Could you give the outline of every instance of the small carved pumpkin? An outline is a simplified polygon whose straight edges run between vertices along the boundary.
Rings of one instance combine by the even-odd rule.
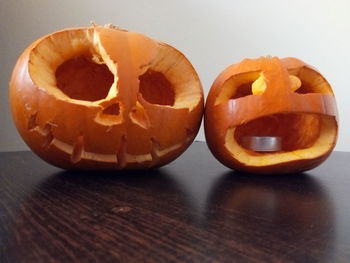
[[[205,108],[205,132],[208,145],[215,157],[225,165],[233,169],[254,173],[292,173],[304,171],[315,167],[324,161],[331,152],[336,143],[338,127],[337,122],[337,110],[334,95],[330,85],[318,71],[295,58],[262,57],[257,59],[246,59],[239,63],[230,66],[219,75],[213,84],[208,96]]]
[[[47,35],[30,45],[20,57],[14,69],[10,83],[10,103],[14,121],[20,134],[32,150],[47,162],[65,169],[140,169],[165,165],[180,155],[191,143],[197,134],[201,120],[203,107],[203,91],[198,77],[194,69],[184,55],[169,45],[151,39],[141,34],[129,32],[113,27],[92,26],[88,28],[72,28]]]

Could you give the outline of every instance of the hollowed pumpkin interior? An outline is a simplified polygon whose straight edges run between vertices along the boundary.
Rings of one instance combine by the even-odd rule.
[[[235,140],[244,148],[243,138],[254,136],[263,137],[267,136],[270,137],[279,137],[281,140],[281,147],[280,151],[291,151],[308,148],[312,146],[320,135],[321,129],[321,115],[301,113],[292,113],[286,114],[280,113],[255,119],[237,127],[234,134]]]
[[[295,113],[291,114],[277,114],[254,120],[242,125],[228,129],[225,138],[225,148],[234,156],[236,160],[250,166],[274,165],[274,164],[298,160],[314,158],[323,155],[333,148],[337,135],[337,122],[334,116],[312,114],[300,113]],[[281,136],[282,140],[282,150],[274,152],[260,152],[249,150],[242,146],[242,137],[250,135],[277,136]]]
[[[57,84],[57,88],[61,90],[66,95],[73,99],[89,101],[97,101],[106,98],[114,80],[114,76],[113,75],[105,64],[98,64],[93,61],[91,54],[86,54],[72,58],[66,61],[58,67],[55,73]]]
[[[226,80],[223,85],[218,95],[215,100],[215,105],[222,103],[224,103],[228,100],[233,99],[237,99],[243,97],[248,96],[253,94],[252,90],[252,86],[254,82],[258,80],[261,75],[261,71],[254,71],[250,72],[245,72],[234,75]],[[294,69],[288,71],[289,76],[293,76],[298,78],[301,82],[301,86],[293,92],[302,94],[313,93],[324,93],[333,94],[332,90],[328,82],[324,79],[322,75],[308,67],[304,67],[302,68]]]
[[[238,161],[253,166],[269,165],[303,159],[314,158],[317,156],[321,156],[334,147],[334,143],[337,135],[337,124],[335,116],[299,112],[282,113],[275,114],[254,119],[246,123],[228,129],[225,138],[225,147],[234,157]],[[226,103],[227,101],[251,95],[258,96],[253,94],[252,89],[253,83],[261,76],[259,72],[249,72],[237,74],[233,76],[226,81],[216,99],[215,104]],[[317,72],[310,68],[305,67],[287,71],[289,75],[297,77],[301,84],[294,92],[303,94],[310,93],[332,93],[329,83]],[[255,150],[246,145],[247,138],[253,138],[259,138],[270,137],[279,139],[281,144],[278,150],[266,151]]]
[[[150,103],[155,104],[173,106],[175,102],[175,94],[173,85],[169,81],[162,73],[149,69],[144,74],[139,77],[139,91],[144,99]]]
[[[122,65],[116,65],[102,45],[98,35],[91,27],[87,30],[60,31],[41,40],[30,54],[29,72],[34,83],[56,97],[72,103],[87,105],[100,105],[103,101],[108,100],[116,96],[119,88],[117,84],[119,77],[117,68]],[[191,110],[198,105],[202,97],[202,92],[200,82],[192,66],[180,52],[164,44],[159,44],[156,55],[139,77],[139,90],[143,98],[151,104],[170,106],[174,108],[187,108]],[[144,65],[135,65],[129,66],[140,67]],[[126,61],[123,63],[132,63],[132,61]]]
[[[98,105],[100,102],[116,95],[118,91],[116,87],[118,79],[117,67],[99,47],[98,42],[93,36],[93,32],[89,30],[74,30],[72,31],[63,31],[55,33],[41,40],[33,50],[30,55],[30,59],[29,72],[34,83],[42,89],[60,99],[74,103],[85,105]]]

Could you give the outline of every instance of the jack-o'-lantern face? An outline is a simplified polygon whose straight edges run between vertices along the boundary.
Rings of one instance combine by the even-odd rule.
[[[166,44],[153,40],[143,35],[115,28],[94,26],[90,28],[68,29],[43,37],[27,48],[18,61],[13,73],[10,85],[10,100],[14,121],[22,137],[32,150],[49,163],[68,169],[133,169],[160,166],[172,161],[188,147],[197,133],[200,124],[203,106],[203,92],[197,75],[190,63],[180,52]]]
[[[212,87],[208,96],[205,111],[205,128],[206,138],[210,149],[219,161],[229,167],[239,170],[257,173],[287,173],[298,172],[313,168],[325,160],[335,146],[337,135],[337,111],[334,96],[330,85],[319,72],[297,59],[293,58],[279,59],[275,57],[263,57],[258,59],[247,59],[238,64],[232,65],[219,75]]]

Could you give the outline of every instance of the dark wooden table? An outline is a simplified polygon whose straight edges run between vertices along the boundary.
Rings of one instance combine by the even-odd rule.
[[[205,144],[196,142],[180,158],[164,168],[142,172],[104,173],[67,172],[48,165],[29,152],[0,153],[0,262],[192,262],[350,262],[350,153],[336,152],[320,167],[307,173],[287,176],[258,176],[239,174],[224,167],[211,156]]]

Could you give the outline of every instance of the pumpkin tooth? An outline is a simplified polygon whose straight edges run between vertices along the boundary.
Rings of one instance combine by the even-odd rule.
[[[82,134],[78,136],[74,145],[73,150],[71,154],[71,159],[72,163],[76,163],[80,161],[82,158],[84,151],[84,137]]]
[[[127,140],[126,135],[123,135],[121,139],[120,145],[118,151],[117,150],[117,155],[118,165],[119,169],[123,169],[126,166],[127,162],[126,158],[127,152]]]
[[[152,148],[151,153],[152,159],[152,163],[157,163],[159,161],[159,157],[157,153],[158,151],[159,153],[159,147],[160,149],[159,143],[153,136],[151,139]]]
[[[28,120],[27,127],[28,130],[32,130],[36,128],[38,126],[37,122],[37,118],[38,112],[33,113],[35,114],[31,114]]]
[[[39,130],[39,131],[44,137],[44,142],[42,146],[43,149],[48,150],[54,139],[55,139],[53,134],[52,131],[52,125],[48,123],[44,126],[44,128]]]
[[[65,169],[116,169],[144,169],[167,164],[179,156],[194,139],[198,131],[204,107],[203,90],[197,73],[186,57],[179,51],[170,45],[157,41],[137,32],[131,32],[109,25],[102,27],[92,22],[92,27],[72,28],[64,29],[42,37],[27,47],[16,64],[10,80],[10,103],[14,121],[19,132],[29,147],[43,159],[49,163]],[[186,137],[186,129],[190,130]]]

